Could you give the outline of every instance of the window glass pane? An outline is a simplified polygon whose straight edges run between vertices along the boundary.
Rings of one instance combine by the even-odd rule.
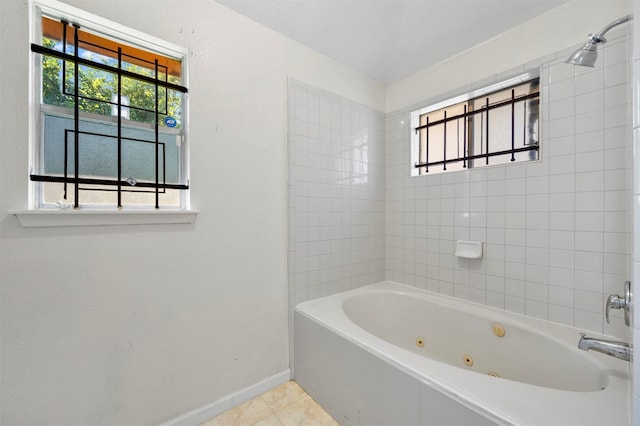
[[[88,52],[84,58],[117,66],[117,56],[118,46],[122,51],[124,64],[134,64],[140,66],[139,71],[144,73],[154,69],[153,63],[157,60],[163,74],[168,74],[179,79],[182,74],[182,66],[181,61],[153,52],[123,43],[89,31],[83,28],[78,30],[79,45],[80,51]],[[65,27],[59,20],[43,16],[42,21],[43,46],[50,40],[55,44],[54,50],[62,52]],[[74,54],[74,39],[72,27],[67,25],[66,36],[66,53]]]
[[[538,108],[539,102],[538,79],[534,78],[530,81],[441,108],[420,114],[416,131],[414,153],[416,174],[436,173],[512,162],[536,160],[538,156]]]
[[[108,38],[84,29],[78,29],[58,20],[42,17],[42,48],[70,55],[76,54],[75,39],[78,34],[77,64],[74,56],[61,58],[52,52],[42,51],[41,62],[42,93],[40,168],[34,176],[44,203],[118,204],[118,190],[123,204],[156,204],[156,182],[158,186],[160,205],[179,206],[181,202],[180,190],[161,186],[167,184],[187,188],[183,167],[184,122],[182,115],[185,89],[181,87],[182,77],[182,65],[180,61]],[[77,201],[73,192],[79,190]],[[65,180],[67,185],[55,180]],[[78,114],[76,123],[76,101]]]

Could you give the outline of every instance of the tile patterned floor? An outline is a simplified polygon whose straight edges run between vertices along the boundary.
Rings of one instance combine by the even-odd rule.
[[[289,381],[261,395],[200,425],[201,426],[334,426],[339,426],[320,406],[293,381]]]

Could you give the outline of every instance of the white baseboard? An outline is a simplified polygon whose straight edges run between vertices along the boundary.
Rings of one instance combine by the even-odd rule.
[[[290,380],[291,378],[291,371],[287,369],[239,391],[228,395],[216,401],[193,410],[162,424],[161,426],[196,426],[224,412],[256,397],[257,396],[273,388]]]

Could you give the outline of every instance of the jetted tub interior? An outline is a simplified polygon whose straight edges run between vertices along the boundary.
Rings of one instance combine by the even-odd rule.
[[[536,424],[624,425],[628,423],[628,363],[604,355],[577,349],[580,330],[519,315],[389,282],[383,282],[325,298],[303,303],[296,308],[294,320],[294,373],[296,381],[342,425],[451,424]]]
[[[472,371],[530,384],[552,388],[575,391],[594,391],[604,389],[607,384],[607,373],[587,354],[575,355],[574,348],[561,344],[550,337],[517,323],[493,321],[485,316],[463,311],[463,304],[451,304],[447,306],[401,293],[370,292],[353,294],[344,300],[343,308],[347,317],[362,329],[390,343],[435,360]]]

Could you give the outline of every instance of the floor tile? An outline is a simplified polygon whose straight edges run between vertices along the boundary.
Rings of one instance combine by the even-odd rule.
[[[279,386],[204,423],[199,426],[339,426],[302,388],[292,380]]]
[[[260,421],[267,418],[273,414],[271,410],[261,398],[255,398],[222,414],[202,424],[201,426],[251,426]]]
[[[262,398],[269,407],[276,412],[302,399],[307,395],[298,384],[293,381],[289,381],[261,395]]]
[[[276,413],[277,417],[284,426],[339,426],[339,424],[332,419],[311,397],[305,396],[304,398],[298,401]]]
[[[283,426],[283,425],[279,420],[275,414],[273,414],[267,418],[256,423],[252,426]]]

